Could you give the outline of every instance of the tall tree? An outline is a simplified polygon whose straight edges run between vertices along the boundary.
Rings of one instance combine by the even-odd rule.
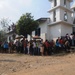
[[[10,24],[10,20],[7,19],[9,18],[2,18],[0,21],[0,41],[5,41],[7,37],[7,34],[6,36],[8,29],[8,28]]]
[[[36,30],[38,26],[38,22],[33,19],[33,16],[31,16],[31,13],[25,13],[27,14],[23,14],[20,18],[17,23],[17,28],[16,26],[18,34],[26,36],[24,35],[28,34],[31,35],[32,33],[32,31]]]
[[[5,37],[6,33],[4,31],[0,31],[0,41],[5,41],[6,39],[6,35]]]
[[[9,22],[8,18],[2,18],[0,21],[0,25],[2,30],[6,32],[7,31],[10,24],[10,20]]]

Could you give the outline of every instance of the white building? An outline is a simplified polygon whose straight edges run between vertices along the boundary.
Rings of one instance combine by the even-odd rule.
[[[73,10],[72,16],[73,24],[75,24],[75,2],[74,3],[71,8],[72,12]],[[73,31],[75,34],[75,25],[73,27]]]
[[[48,12],[49,14],[50,12],[50,14],[49,18],[40,18],[36,20],[39,22],[39,26],[37,30],[32,32],[32,36],[34,37],[36,35],[40,36],[45,42],[46,39],[49,40],[55,39],[59,37],[64,36],[68,33],[70,36],[71,33],[75,33],[75,25],[74,27],[75,21],[75,2],[70,8],[70,3],[74,1],[72,0],[49,0],[51,3],[51,8]],[[12,34],[9,34],[8,39],[8,41],[11,36],[12,38]],[[28,40],[30,40],[30,36],[28,36]]]
[[[36,21],[39,21],[39,26],[40,32],[39,30],[40,34],[40,37],[45,40],[48,39],[48,40],[55,39],[62,36],[65,36],[67,32],[69,35],[74,32],[72,31],[75,30],[73,27],[74,27],[74,24],[73,23],[75,19],[75,3],[70,9],[70,2],[71,4],[72,0],[49,0],[51,3],[51,8],[48,12],[49,14],[50,12],[50,14],[49,18],[40,18]],[[33,32],[33,37],[34,35],[35,34],[37,33],[35,32]]]

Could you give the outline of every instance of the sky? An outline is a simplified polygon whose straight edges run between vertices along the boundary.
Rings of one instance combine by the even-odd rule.
[[[22,14],[29,13],[31,13],[35,20],[42,17],[49,17],[49,13],[46,11],[50,10],[50,2],[47,0],[0,0],[0,21],[2,18],[6,18],[10,20],[10,21],[16,23],[19,19],[21,15],[22,17]]]

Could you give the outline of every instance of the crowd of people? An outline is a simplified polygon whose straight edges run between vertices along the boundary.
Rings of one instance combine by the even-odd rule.
[[[14,44],[11,40],[9,43],[5,41],[4,43],[0,42],[0,52],[5,53],[12,53],[13,52],[26,54],[33,55],[43,55],[41,56],[46,55],[50,55],[56,53],[62,52],[62,51],[66,52],[70,52],[70,48],[71,46],[75,46],[75,35],[71,34],[72,35],[66,34],[66,36],[64,37],[59,37],[55,40],[57,41],[51,40],[52,41],[45,40],[45,41],[44,43],[42,39],[40,40],[33,40],[29,41],[24,39],[20,41],[21,40],[17,40]]]

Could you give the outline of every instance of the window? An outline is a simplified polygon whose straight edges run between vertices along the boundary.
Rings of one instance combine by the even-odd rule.
[[[75,7],[74,10],[75,12]]]
[[[40,28],[38,28],[38,36],[40,36]]]
[[[75,27],[73,27],[73,34],[75,34]]]
[[[57,6],[57,0],[54,0],[54,6]]]
[[[65,10],[64,15],[64,21],[67,21],[68,18],[67,13]]]
[[[35,36],[38,36],[36,35],[40,36],[40,28],[37,28],[35,31]]]
[[[66,8],[66,0],[64,0],[64,5]]]
[[[56,20],[56,11],[54,11],[54,23]]]
[[[11,41],[11,36],[9,36],[9,41]]]
[[[74,25],[75,23],[75,17],[73,23]]]
[[[37,28],[35,31],[35,36],[37,36]]]

